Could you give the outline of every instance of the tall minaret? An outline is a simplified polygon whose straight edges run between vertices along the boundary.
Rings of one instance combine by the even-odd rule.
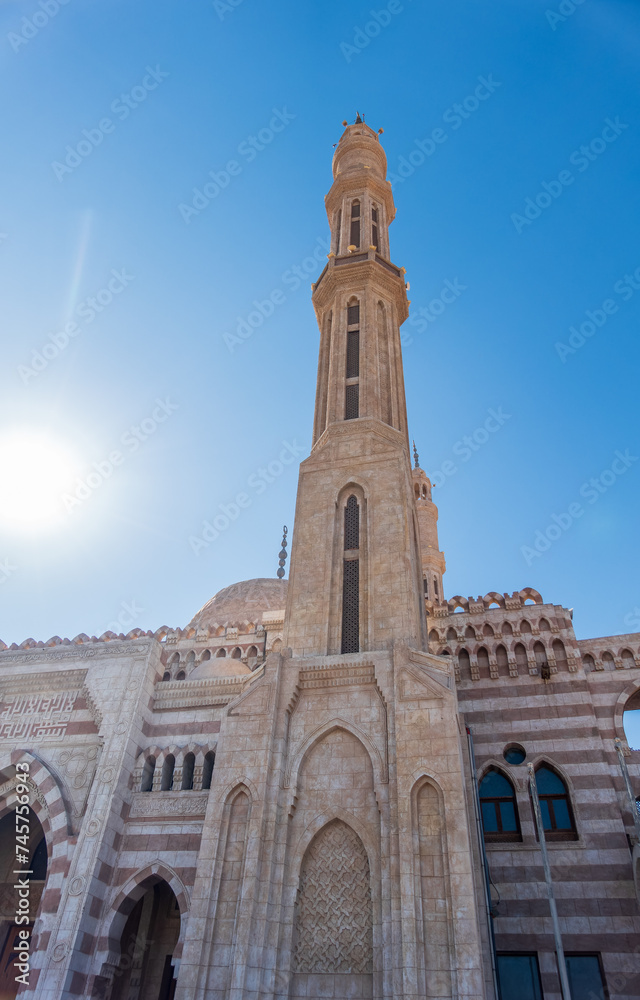
[[[433,605],[444,604],[443,576],[446,569],[444,553],[439,550],[437,522],[438,522],[438,510],[432,499],[432,483],[419,464],[419,457],[414,442],[414,464],[413,475],[415,503],[419,527],[419,537],[424,597],[428,614],[433,611]]]
[[[403,269],[389,261],[388,226],[396,215],[390,183],[386,180],[386,158],[377,134],[359,118],[344,130],[333,159],[333,184],[325,200],[332,236],[332,248],[327,265],[313,287],[313,303],[321,332],[312,453],[301,465],[293,540],[284,644],[296,655],[325,655],[387,649],[398,639],[426,650],[426,629],[422,569],[408,436],[399,329],[409,313]]]

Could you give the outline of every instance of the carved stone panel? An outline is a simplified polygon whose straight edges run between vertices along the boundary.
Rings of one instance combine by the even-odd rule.
[[[369,861],[361,840],[350,827],[341,821],[334,821],[320,831],[309,846],[302,863],[298,897],[294,959],[294,972],[316,974],[320,973],[368,975],[373,972],[372,907]]]

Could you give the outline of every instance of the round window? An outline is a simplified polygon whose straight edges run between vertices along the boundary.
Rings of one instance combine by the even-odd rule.
[[[526,757],[526,751],[521,745],[515,744],[506,746],[503,752],[503,757],[509,764],[518,765],[524,761]]]

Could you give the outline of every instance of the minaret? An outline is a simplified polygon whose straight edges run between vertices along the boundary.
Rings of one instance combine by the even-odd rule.
[[[413,476],[415,504],[419,528],[419,538],[423,584],[423,590],[427,613],[431,613],[435,605],[444,604],[444,595],[442,578],[446,569],[444,553],[439,550],[437,523],[438,519],[438,510],[432,499],[432,483],[420,466],[418,453],[414,442],[414,463]]]
[[[295,655],[323,655],[387,649],[398,639],[426,650],[426,625],[417,520],[410,458],[399,329],[409,314],[404,271],[389,260],[388,227],[396,214],[390,185],[386,178],[386,158],[377,134],[359,118],[343,132],[333,159],[333,183],[325,201],[333,241],[328,263],[313,287],[313,303],[321,332],[312,453],[301,465],[291,559],[285,642]]]

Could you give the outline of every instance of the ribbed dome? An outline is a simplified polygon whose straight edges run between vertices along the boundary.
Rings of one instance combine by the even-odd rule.
[[[288,581],[269,578],[257,578],[233,584],[219,591],[194,617],[188,625],[197,629],[204,629],[211,625],[238,624],[245,622],[261,623],[263,612],[283,610],[286,604]]]

